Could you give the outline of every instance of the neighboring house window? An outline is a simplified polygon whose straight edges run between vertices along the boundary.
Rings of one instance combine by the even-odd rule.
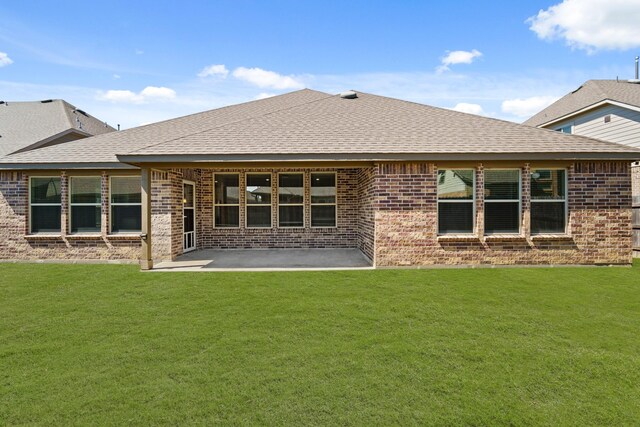
[[[326,173],[311,173],[311,227],[336,227],[336,222],[337,209],[336,200],[336,172],[330,172]]]
[[[471,169],[445,169],[443,170],[438,170],[438,230],[439,234],[455,233],[473,233],[474,229],[474,220],[475,202],[474,198],[475,178],[475,171]]]
[[[272,226],[271,215],[272,209],[271,202],[272,198],[271,173],[248,173],[246,176],[246,187],[245,191],[246,209],[246,227],[251,228],[267,228]]]
[[[280,173],[278,176],[278,221],[279,227],[304,227],[304,173]]]
[[[71,233],[101,232],[101,177],[70,177],[70,229]]]
[[[140,177],[134,176],[129,177],[110,177],[110,184],[111,228],[111,233],[135,233],[141,231],[141,184]]]
[[[30,177],[30,233],[61,233],[61,177]]]
[[[566,125],[556,129],[556,131],[563,133],[570,134],[572,134],[573,126],[571,125]]]
[[[484,178],[485,202],[484,206],[485,226],[485,231],[487,234],[498,233],[520,233],[520,170],[506,169],[492,169],[490,170],[485,170]]]
[[[230,174],[214,174],[214,227],[239,227],[239,214],[240,210],[239,197],[239,174],[234,173]]]
[[[531,177],[531,234],[552,233],[566,233],[567,206],[567,199],[566,170],[562,169],[556,170],[540,169],[532,170]]]

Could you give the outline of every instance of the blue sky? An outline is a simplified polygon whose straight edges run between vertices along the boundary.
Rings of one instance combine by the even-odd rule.
[[[114,1],[104,2],[38,1],[0,2],[0,100],[12,101],[62,98],[113,125],[128,127],[307,87],[332,93],[354,89],[515,121],[523,120],[589,78],[633,78],[633,59],[640,51],[640,0],[470,1],[446,2],[409,1]]]

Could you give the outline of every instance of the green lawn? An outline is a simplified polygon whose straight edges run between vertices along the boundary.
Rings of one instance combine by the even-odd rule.
[[[585,425],[630,425],[640,421],[640,263],[633,268],[599,268],[416,270],[266,273],[140,273],[136,266],[91,266],[0,264],[0,424],[74,425],[133,424],[343,424]]]

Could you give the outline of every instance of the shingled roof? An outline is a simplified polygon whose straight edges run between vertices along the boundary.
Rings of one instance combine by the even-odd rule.
[[[375,95],[360,93],[353,99],[306,90],[229,107],[67,144],[62,147],[50,147],[4,158],[0,167],[7,168],[30,164],[74,163],[81,167],[83,162],[115,162],[116,158],[123,162],[137,165],[146,162],[193,162],[299,160],[352,160],[357,161],[390,160],[573,159],[640,159],[640,150],[595,139],[556,132]]]
[[[640,84],[630,82],[623,80],[589,80],[577,89],[561,98],[526,121],[523,124],[531,126],[540,126],[552,121],[579,111],[604,101],[612,101],[621,103],[640,108]]]
[[[62,146],[53,146],[14,155],[0,159],[0,169],[8,169],[7,163],[17,166],[28,164],[36,165],[76,165],[80,167],[130,167],[119,162],[115,154],[123,154],[150,145],[173,140],[184,136],[206,131],[228,124],[276,111],[330,96],[326,93],[305,89],[270,98],[225,107],[107,134],[86,139],[66,143]]]
[[[25,102],[4,102],[0,104],[0,156],[35,148],[54,142],[58,139],[71,140],[111,132],[115,129],[63,100],[58,99],[52,100]]]

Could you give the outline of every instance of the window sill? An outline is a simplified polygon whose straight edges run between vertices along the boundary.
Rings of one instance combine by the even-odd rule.
[[[548,240],[573,240],[572,236],[568,234],[534,234],[536,235],[531,235],[531,240],[535,241]]]
[[[66,236],[65,237],[69,240],[98,240],[103,238],[104,237],[100,234],[94,233],[79,233],[75,234],[70,234]]]
[[[445,234],[437,236],[437,241],[442,242],[446,242],[451,241],[449,242],[462,241],[478,241],[481,239],[477,235],[473,234]]]
[[[122,233],[120,234],[110,234],[106,235],[106,238],[110,240],[118,240],[116,239],[128,240],[137,239],[135,240],[141,239],[141,237],[140,233]]]
[[[24,236],[26,239],[31,240],[41,240],[62,239],[62,235],[58,233],[52,234],[42,233],[38,233],[36,234],[28,234]]]
[[[487,241],[513,241],[526,240],[526,236],[519,234],[490,234],[484,236],[484,240]]]

